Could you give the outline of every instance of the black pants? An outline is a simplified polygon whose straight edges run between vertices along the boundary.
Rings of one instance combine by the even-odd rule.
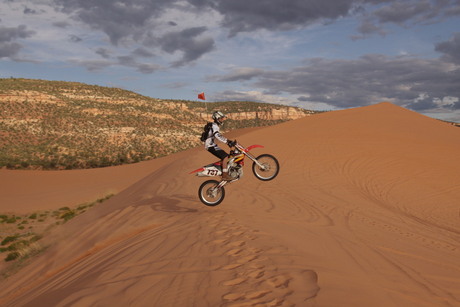
[[[221,160],[222,160],[228,157],[228,155],[225,151],[220,148],[216,146],[217,147],[209,147],[207,150],[212,154],[217,157]]]

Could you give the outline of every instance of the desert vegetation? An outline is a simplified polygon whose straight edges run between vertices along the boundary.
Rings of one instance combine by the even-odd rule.
[[[199,135],[212,110],[218,109],[231,115],[226,125],[227,130],[240,128],[270,125],[311,114],[315,112],[286,106],[248,102],[234,102],[206,103],[194,101],[155,99],[117,88],[104,87],[72,82],[51,81],[9,78],[0,80],[0,168],[19,169],[75,169],[101,167],[144,161],[194,147],[200,144]]]
[[[85,212],[94,206],[103,202],[113,196],[113,193],[104,197],[91,202],[81,204],[72,208],[66,206],[55,210],[38,211],[26,214],[0,214],[0,255],[4,255],[4,261],[9,262],[15,260],[24,260],[42,251],[46,247],[37,242],[52,229],[63,224],[75,217]]]

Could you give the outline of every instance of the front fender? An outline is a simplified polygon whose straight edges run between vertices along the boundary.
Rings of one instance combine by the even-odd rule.
[[[247,152],[255,148],[264,148],[264,147],[263,145],[259,145],[255,144],[256,145],[252,145],[246,148],[245,151]]]

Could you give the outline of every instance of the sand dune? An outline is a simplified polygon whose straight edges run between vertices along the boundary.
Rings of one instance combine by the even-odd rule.
[[[253,131],[238,138],[245,145],[256,143],[265,145],[266,149],[255,149],[255,153],[270,152],[280,160],[281,172],[275,180],[263,183],[254,178],[247,166],[243,180],[228,186],[226,200],[218,207],[206,207],[199,202],[196,191],[202,180],[186,173],[212,160],[202,149],[195,149],[171,156],[157,163],[148,174],[132,171],[139,180],[106,202],[69,222],[45,240],[55,243],[31,264],[1,284],[0,304],[6,306],[400,306],[460,306],[460,143],[460,129],[387,103],[367,107],[327,113]]]

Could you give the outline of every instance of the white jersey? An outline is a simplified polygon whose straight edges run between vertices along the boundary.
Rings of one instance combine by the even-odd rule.
[[[211,129],[209,130],[208,137],[205,142],[204,144],[206,149],[213,147],[218,148],[218,146],[215,142],[215,139],[217,139],[221,142],[223,143],[227,143],[227,138],[223,136],[220,132],[220,128],[218,124],[214,122],[212,125]]]

